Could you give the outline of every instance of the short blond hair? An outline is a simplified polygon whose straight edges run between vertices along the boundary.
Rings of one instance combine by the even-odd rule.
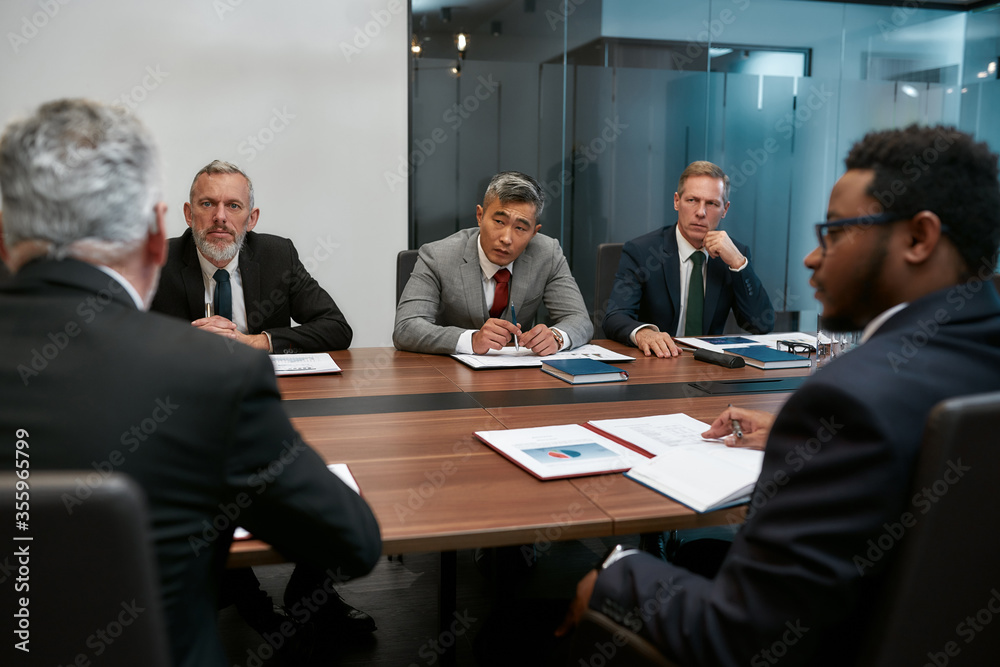
[[[730,182],[729,178],[721,168],[715,164],[707,161],[695,161],[688,165],[679,178],[677,192],[683,193],[685,183],[688,178],[694,176],[707,176],[723,180],[723,204],[729,203],[730,189]]]

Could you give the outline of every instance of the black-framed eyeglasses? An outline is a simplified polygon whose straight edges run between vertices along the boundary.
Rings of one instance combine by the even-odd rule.
[[[811,354],[816,352],[816,348],[812,345],[804,342],[784,340],[778,340],[777,342],[779,346],[785,347],[790,353]]]
[[[897,213],[890,212],[881,214],[842,219],[815,224],[818,241],[820,247],[824,252],[827,248],[827,238],[830,229],[837,229],[850,226],[870,226],[887,224],[905,219],[907,216]]]

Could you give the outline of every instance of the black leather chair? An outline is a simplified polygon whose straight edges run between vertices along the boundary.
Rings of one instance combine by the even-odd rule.
[[[598,339],[607,337],[603,331],[602,325],[612,291],[614,280],[622,253],[623,243],[603,243],[598,246],[595,286],[595,294],[593,320],[594,328],[594,338]]]
[[[396,303],[398,304],[402,293],[415,265],[418,255],[418,250],[402,250],[397,255],[396,278]]]
[[[106,478],[94,470],[46,472],[22,468],[27,480],[9,472],[0,473],[0,520],[8,532],[0,551],[0,562],[10,573],[4,585],[3,613],[7,630],[1,655],[11,656],[14,661],[0,660],[2,664],[51,665],[94,664],[103,667],[167,667],[171,664],[165,626],[160,607],[158,581],[150,541],[143,492],[128,477],[114,473]],[[21,653],[15,645],[26,639],[31,653]]]
[[[1000,392],[955,398],[940,403],[931,411],[911,492],[923,499],[909,508],[917,523],[907,528],[900,519],[902,534],[893,550],[898,550],[887,582],[861,664],[865,667],[934,664],[947,664],[960,667],[997,664],[1000,648],[1000,530],[991,524],[1000,507],[997,485],[1000,458],[997,425],[1000,420]],[[983,623],[987,616],[995,622]]]

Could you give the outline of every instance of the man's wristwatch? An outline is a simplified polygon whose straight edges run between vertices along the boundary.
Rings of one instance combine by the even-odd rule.
[[[599,566],[598,569],[602,571],[606,569],[619,560],[625,557],[639,552],[639,549],[628,549],[619,544],[611,548],[606,554]]]
[[[562,334],[559,330],[550,327],[550,331],[551,331],[557,343],[558,349],[562,349],[564,342],[564,338]]]

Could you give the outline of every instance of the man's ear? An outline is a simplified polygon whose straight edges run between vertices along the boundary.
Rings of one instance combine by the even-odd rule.
[[[165,264],[167,257],[167,244],[165,228],[165,217],[168,205],[164,202],[159,202],[154,207],[155,216],[156,220],[155,225],[155,230],[148,231],[145,247],[147,258],[149,262],[157,267],[161,267]]]
[[[679,211],[680,197],[679,193],[675,191],[673,200],[674,204],[674,209]]]
[[[183,213],[186,223],[188,227],[192,227],[193,218],[192,217],[192,208],[190,202],[184,202],[183,207]]]
[[[483,216],[485,211],[482,206],[477,204],[476,209],[476,213],[477,225],[480,225]]]
[[[726,215],[730,206],[730,202],[727,201],[724,206],[722,212],[721,218],[725,218]]]
[[[259,217],[260,209],[258,208],[254,208],[250,215],[250,217],[247,226],[246,231],[252,231],[256,225]]]
[[[927,210],[919,212],[903,225],[908,235],[908,244],[904,251],[903,256],[907,262],[914,264],[921,264],[928,260],[934,253],[941,241],[942,237],[940,218],[933,212]]]
[[[532,235],[533,236],[538,233],[541,229],[542,225],[539,223],[535,225]]]

